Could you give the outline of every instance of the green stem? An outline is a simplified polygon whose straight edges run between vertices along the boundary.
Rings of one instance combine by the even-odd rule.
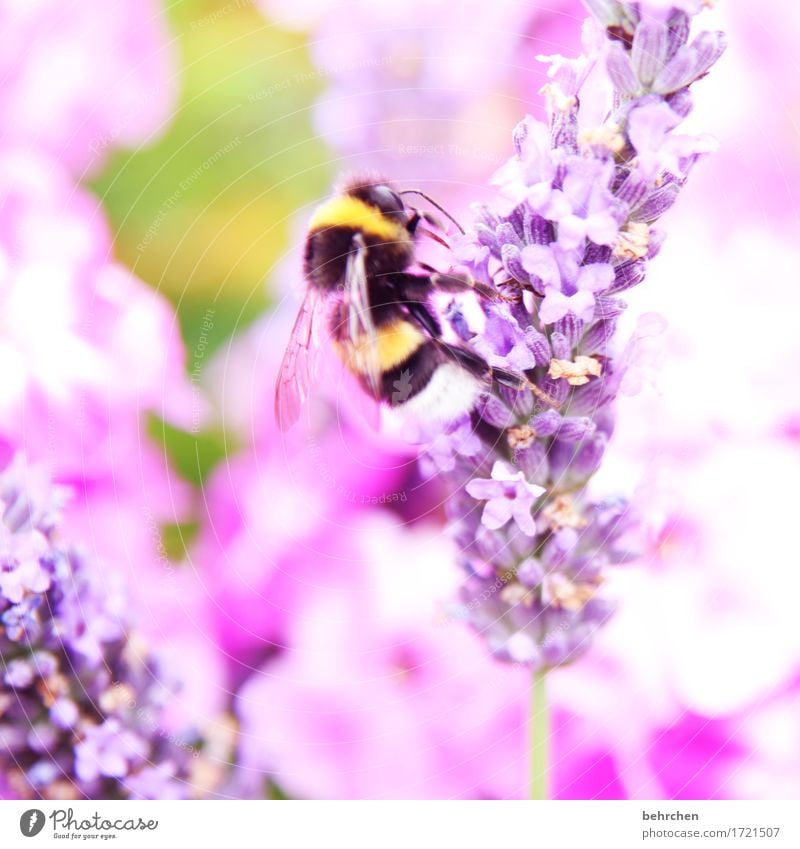
[[[546,675],[545,670],[538,670],[534,672],[531,691],[531,708],[529,728],[530,770],[530,798],[534,800],[544,800],[549,797],[548,788],[548,767],[549,737],[550,733],[545,681]]]

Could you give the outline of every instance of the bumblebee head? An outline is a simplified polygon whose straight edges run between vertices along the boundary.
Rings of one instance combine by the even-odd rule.
[[[399,192],[387,181],[377,176],[371,177],[350,177],[341,186],[341,193],[356,198],[398,224],[405,227],[416,218],[414,209],[405,204]]]
[[[337,187],[337,192],[316,210],[310,222],[305,255],[305,272],[308,280],[319,287],[331,288],[339,285],[345,276],[348,262],[355,250],[355,239],[366,248],[364,260],[365,271],[370,278],[405,270],[414,260],[414,231],[419,220],[418,212],[405,204],[400,193],[382,178],[351,177]]]

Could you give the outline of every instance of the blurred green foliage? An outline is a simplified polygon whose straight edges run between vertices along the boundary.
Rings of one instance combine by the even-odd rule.
[[[187,349],[191,353],[202,333],[206,340],[204,368],[212,352],[269,306],[269,273],[287,247],[294,212],[324,193],[329,182],[328,150],[312,131],[311,107],[324,82],[309,60],[305,36],[272,26],[250,0],[180,0],[165,4],[179,76],[180,96],[171,124],[154,144],[133,152],[116,152],[91,186],[104,203],[114,231],[116,256],[145,281],[167,296],[177,309]],[[232,447],[231,437],[215,429],[191,434],[154,418],[147,424],[151,438],[165,448],[177,473],[198,487]],[[186,527],[167,528],[172,552],[179,559],[188,536]],[[204,329],[208,312],[213,311],[213,330]]]
[[[116,153],[92,186],[103,200],[116,234],[116,255],[142,278],[170,298],[177,307],[188,349],[192,348],[207,309],[214,309],[214,330],[209,339],[209,350],[221,345],[229,335],[253,319],[269,302],[267,281],[272,266],[286,248],[292,213],[324,192],[329,179],[326,147],[312,133],[310,108],[323,82],[311,66],[303,35],[273,27],[249,0],[178,0],[167,7],[180,79],[180,99],[171,125],[155,144],[135,152]]]
[[[201,486],[211,471],[228,453],[232,453],[240,447],[231,436],[216,428],[194,432],[182,430],[155,416],[150,416],[147,423],[148,436],[155,442],[167,450],[175,470],[185,480],[197,486]],[[264,391],[271,392],[271,387],[266,387]]]

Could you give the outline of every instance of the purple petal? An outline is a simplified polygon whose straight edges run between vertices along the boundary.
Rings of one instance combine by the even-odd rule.
[[[568,442],[578,442],[594,434],[596,426],[590,417],[567,417],[563,422],[557,433],[557,439]]]
[[[550,346],[546,337],[533,327],[528,327],[525,332],[526,341],[535,359],[536,364],[540,366],[548,365],[552,356]]]
[[[551,335],[551,346],[554,358],[563,359],[571,359],[572,351],[572,347],[567,337],[556,329]]]
[[[618,200],[622,201],[632,209],[642,202],[650,187],[636,172],[631,172],[625,179],[621,186],[617,189],[615,194]]]
[[[632,260],[615,267],[615,279],[613,284],[607,291],[607,293],[615,293],[624,291],[637,285],[643,281],[646,270],[646,264],[640,260],[636,261]]]
[[[504,497],[493,499],[487,502],[484,508],[481,521],[484,526],[491,530],[496,530],[502,527],[508,522],[512,515],[513,501]]]
[[[531,509],[530,504],[521,501],[513,502],[511,510],[514,520],[521,531],[527,536],[536,536],[536,528],[534,520],[531,514]]]
[[[585,240],[587,229],[587,224],[586,220],[576,215],[569,215],[558,221],[558,244],[567,249],[572,249],[577,247]]]
[[[607,438],[602,433],[598,433],[592,438],[583,444],[573,460],[572,470],[580,477],[587,477],[596,471],[600,464],[607,444]]]
[[[581,344],[581,350],[585,353],[605,353],[608,346],[612,339],[616,326],[616,319],[598,321],[587,330],[583,337]]]
[[[496,233],[497,239],[501,247],[507,244],[510,244],[520,249],[524,246],[522,240],[511,223],[506,221],[498,225]]]
[[[514,422],[515,416],[512,410],[498,398],[493,395],[489,395],[484,397],[480,406],[480,411],[482,418],[489,423],[499,428],[505,428],[511,426]]]
[[[692,43],[692,47],[695,49],[697,56],[695,71],[698,76],[706,73],[725,51],[727,44],[726,35],[722,32],[706,32],[699,33]]]
[[[531,426],[539,436],[546,437],[550,436],[556,432],[561,424],[561,416],[556,410],[548,410],[535,417],[531,422]]]
[[[75,771],[78,778],[83,781],[90,782],[97,778],[99,774],[99,768],[95,753],[88,754],[83,748],[84,744],[80,744],[76,749],[77,753],[75,767]]]
[[[716,62],[725,50],[726,44],[724,35],[719,32],[702,32],[690,45],[680,48],[655,80],[654,89],[662,93],[667,93],[681,89],[688,85],[708,71],[711,66]]]
[[[577,288],[582,292],[599,292],[608,289],[612,284],[615,276],[613,267],[608,264],[603,264],[598,263],[582,266],[579,271],[577,282]]]
[[[586,232],[589,238],[595,243],[601,245],[612,245],[616,238],[619,228],[617,220],[608,212],[602,212],[592,215],[586,219]]]
[[[515,480],[518,474],[514,469],[505,462],[501,460],[496,460],[492,469],[492,479],[496,481],[506,482]]]
[[[502,492],[502,488],[496,481],[481,478],[477,478],[468,482],[465,488],[467,492],[472,498],[482,501],[497,497]]]
[[[532,637],[523,631],[518,631],[509,637],[504,645],[505,653],[512,662],[524,664],[536,664],[540,657],[540,653],[535,641]]]
[[[681,47],[687,42],[690,31],[690,19],[688,15],[683,12],[677,12],[671,18],[669,22],[669,39],[667,51],[667,60],[671,59],[680,47]]]
[[[523,211],[523,224],[524,236],[526,244],[537,244],[544,245],[554,240],[553,225],[542,216],[537,214],[526,204]]]
[[[517,570],[517,577],[520,582],[526,586],[533,588],[537,587],[541,582],[544,575],[544,571],[539,561],[530,557],[524,560],[519,566]]]
[[[525,270],[541,279],[545,285],[555,286],[560,283],[560,272],[555,258],[551,249],[542,245],[528,245],[521,251],[522,264]]]
[[[501,258],[505,270],[510,277],[522,283],[530,283],[530,276],[524,268],[522,262],[520,249],[515,245],[506,243],[501,246]]]
[[[635,73],[644,86],[649,88],[663,67],[667,56],[668,46],[668,29],[664,22],[653,19],[645,19],[640,22],[635,31],[631,53],[631,59]]]
[[[579,291],[570,297],[570,309],[578,318],[587,323],[593,319],[595,310],[595,299],[591,292],[585,291]]]
[[[655,150],[662,144],[665,137],[679,122],[679,116],[663,101],[647,103],[632,110],[629,117],[629,137],[636,150],[640,153]]]
[[[543,324],[551,324],[564,316],[570,309],[570,300],[558,290],[552,287],[547,289],[545,297],[539,307],[539,317]]]
[[[577,344],[580,339],[583,329],[583,323],[572,314],[568,314],[556,323],[554,330],[562,336],[565,340],[569,351]],[[564,358],[559,354],[559,358]]]
[[[527,479],[533,482],[542,482],[546,481],[549,471],[549,465],[544,446],[539,442],[535,442],[527,448],[519,449],[515,453],[515,460],[518,466],[524,473]]]
[[[607,70],[613,84],[623,95],[634,96],[639,90],[639,84],[629,57],[624,47],[616,41],[608,44],[608,53],[606,63]]]
[[[73,727],[79,718],[79,713],[77,707],[74,702],[69,699],[63,697],[56,700],[51,707],[49,712],[50,718],[57,727],[64,729],[69,729]]]
[[[128,765],[127,761],[123,755],[112,750],[106,752],[100,757],[98,762],[99,770],[103,775],[119,778],[124,776],[128,770]]]
[[[626,303],[620,299],[603,296],[599,296],[595,301],[595,311],[598,319],[610,319],[615,318],[625,311],[627,307]]]
[[[667,180],[663,185],[650,192],[640,205],[635,208],[633,212],[637,220],[641,220],[650,223],[658,218],[672,206],[676,199],[680,190],[680,184],[674,180]]]

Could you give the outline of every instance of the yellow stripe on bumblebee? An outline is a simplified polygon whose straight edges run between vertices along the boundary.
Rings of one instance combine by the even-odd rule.
[[[373,340],[363,335],[355,341],[341,341],[335,343],[339,353],[348,369],[355,374],[364,375],[387,371],[405,362],[423,345],[427,338],[415,325],[408,321],[402,319],[377,327]]]
[[[403,241],[410,241],[410,235],[406,227],[398,221],[394,221],[366,202],[351,195],[342,195],[332,198],[318,207],[311,220],[309,227],[311,232],[336,227],[347,227],[363,232],[365,235],[392,242]]]

